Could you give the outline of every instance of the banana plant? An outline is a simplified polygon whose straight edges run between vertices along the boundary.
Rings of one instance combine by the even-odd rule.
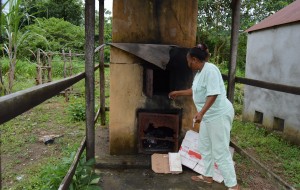
[[[0,11],[1,9],[0,16],[0,43],[2,43],[2,31],[3,19],[3,15],[2,17],[3,10],[7,3],[7,2],[3,4],[2,5],[2,0],[0,0]],[[2,72],[2,64],[0,61],[0,96],[4,95],[6,92],[6,90],[4,84]]]
[[[24,23],[24,18],[29,18],[29,16],[21,10],[21,0],[9,0],[7,1],[8,5],[8,12],[3,14],[4,18],[4,36],[6,39],[6,43],[4,43],[3,47],[8,56],[9,60],[8,84],[8,93],[11,93],[14,82],[15,70],[17,62],[18,49],[19,47],[26,38],[30,35],[29,31],[21,32],[21,28]]]

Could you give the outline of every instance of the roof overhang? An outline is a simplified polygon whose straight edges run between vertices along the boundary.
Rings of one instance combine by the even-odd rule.
[[[178,47],[175,45],[170,45],[152,44],[148,44],[128,43],[109,43],[109,45],[110,45],[117,48],[132,54],[148,62],[153,64],[162,69],[165,70],[168,63],[169,63],[170,57],[169,53],[173,46],[174,47]]]

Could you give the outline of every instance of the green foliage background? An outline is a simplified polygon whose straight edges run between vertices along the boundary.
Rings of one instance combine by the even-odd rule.
[[[198,0],[198,14],[197,43],[203,43],[207,44],[209,48],[212,55],[210,61],[216,64],[223,64],[228,65],[230,57],[230,44],[231,22],[231,0]],[[261,1],[251,0],[243,0],[241,6],[241,13],[240,28],[239,41],[237,63],[237,70],[244,71],[238,74],[244,75],[246,57],[247,39],[247,35],[244,31],[262,20],[267,17],[281,9],[294,1],[295,0],[265,0]]]
[[[53,17],[62,19],[73,24],[73,25],[82,26],[83,24],[83,11],[84,13],[83,5],[83,1],[81,0],[24,0],[22,3],[22,7],[24,11],[28,13],[28,15],[32,15],[37,18],[44,18],[48,19]]]
[[[46,18],[37,18],[34,24],[26,26],[23,30],[32,32],[39,35],[31,36],[24,41],[21,47],[22,51],[21,52],[23,56],[30,55],[31,51],[35,51],[39,48],[45,51],[60,52],[64,49],[67,53],[70,50],[77,53],[83,53],[84,49],[84,28],[79,26],[74,25],[62,19],[56,18],[44,19]]]

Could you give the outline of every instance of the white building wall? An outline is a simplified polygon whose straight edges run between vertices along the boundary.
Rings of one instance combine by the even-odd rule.
[[[256,31],[248,35],[246,66],[246,78],[254,79],[269,82],[287,85],[300,87],[300,23],[290,25],[286,25],[275,28]],[[247,121],[254,121],[255,110],[263,113],[263,125],[269,128],[273,128],[274,122],[274,117],[284,119],[284,133],[290,140],[300,144],[300,96],[259,88],[249,86],[245,85],[245,93],[243,119]]]

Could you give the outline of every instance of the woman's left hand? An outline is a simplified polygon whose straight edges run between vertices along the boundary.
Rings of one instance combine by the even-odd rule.
[[[200,123],[202,120],[203,116],[202,112],[198,112],[194,117],[194,118],[196,121],[196,123]]]

